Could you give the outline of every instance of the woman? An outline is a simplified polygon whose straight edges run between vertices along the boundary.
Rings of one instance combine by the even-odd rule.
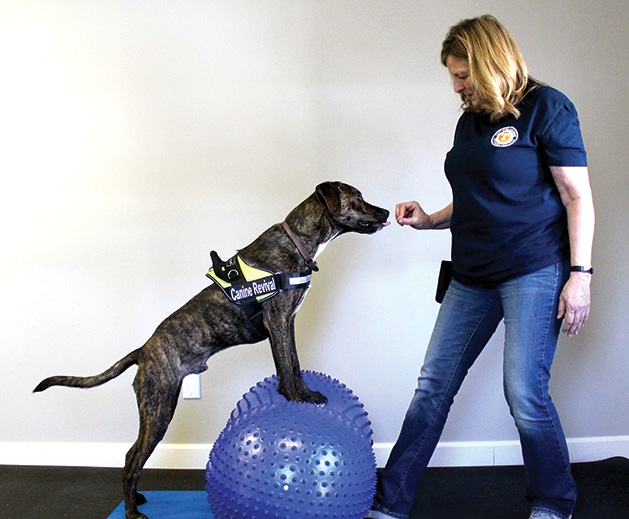
[[[445,172],[452,189],[453,202],[441,210],[428,215],[416,201],[396,205],[397,223],[417,229],[451,229],[453,277],[440,309],[415,392],[397,440],[385,468],[381,472],[371,518],[407,518],[415,496],[416,489],[437,444],[454,397],[468,371],[503,318],[505,323],[504,366],[504,393],[520,437],[526,476],[526,496],[532,507],[530,518],[569,519],[576,501],[576,487],[572,477],[567,446],[557,412],[548,393],[550,370],[561,327],[568,336],[576,335],[589,317],[592,243],[594,228],[594,212],[585,153],[575,106],[561,93],[532,79],[515,41],[493,16],[483,16],[454,25],[442,45],[441,61],[451,75],[455,92],[461,96],[463,112],[457,125],[453,147],[446,157]]]

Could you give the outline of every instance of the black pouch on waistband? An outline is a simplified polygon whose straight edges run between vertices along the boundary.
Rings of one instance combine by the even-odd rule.
[[[444,260],[441,263],[438,280],[436,294],[435,298],[438,303],[442,303],[444,297],[451,281],[452,277],[452,261]]]

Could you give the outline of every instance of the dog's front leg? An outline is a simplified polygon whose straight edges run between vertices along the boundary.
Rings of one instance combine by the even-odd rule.
[[[294,322],[295,316],[291,313],[282,315],[282,312],[265,312],[265,324],[269,333],[269,338],[278,379],[278,391],[290,400],[320,404],[326,402],[326,397],[319,392],[310,390],[302,379],[295,341]]]

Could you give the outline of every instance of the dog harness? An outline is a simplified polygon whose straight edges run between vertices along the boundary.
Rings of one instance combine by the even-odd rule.
[[[269,270],[247,264],[239,254],[223,262],[214,250],[210,254],[213,265],[206,274],[223,292],[231,302],[241,306],[261,336],[266,337],[266,332],[262,323],[262,307],[261,302],[265,301],[286,290],[308,288],[312,275],[312,269],[296,273],[275,273]]]

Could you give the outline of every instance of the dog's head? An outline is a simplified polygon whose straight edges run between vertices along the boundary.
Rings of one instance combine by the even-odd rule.
[[[373,234],[391,223],[387,221],[390,211],[367,203],[363,198],[359,190],[350,185],[339,182],[324,182],[316,187],[316,194],[326,208],[330,221],[339,228],[341,232],[355,232],[365,234]]]

